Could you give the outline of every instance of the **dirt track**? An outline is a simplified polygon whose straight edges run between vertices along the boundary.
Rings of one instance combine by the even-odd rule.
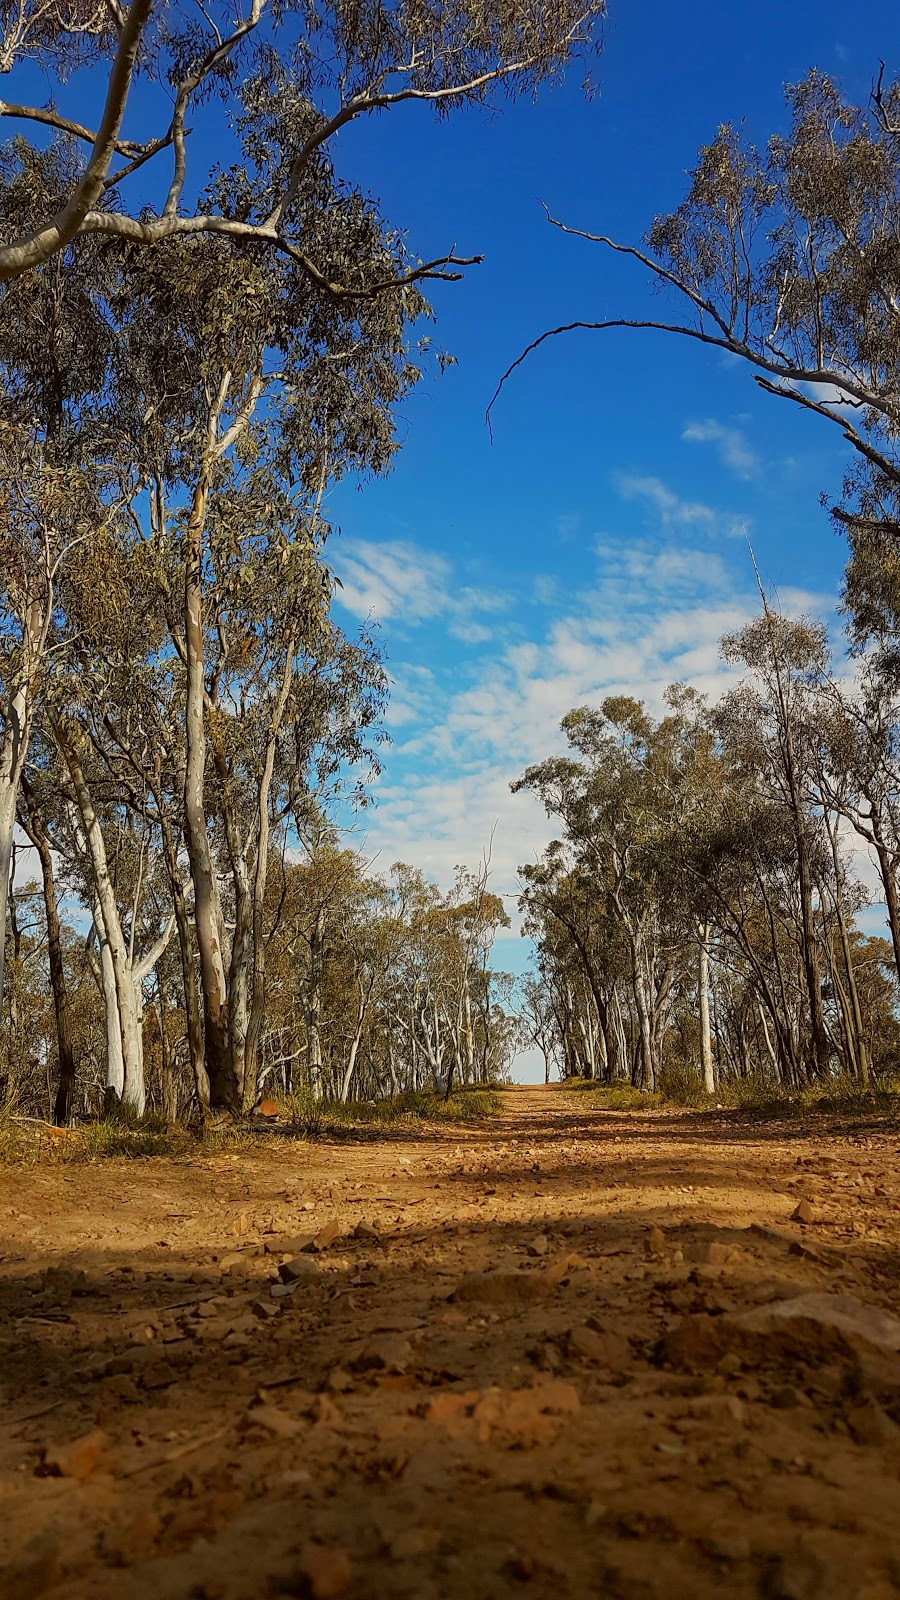
[[[591,1113],[575,1092],[514,1089],[490,1124],[312,1145],[277,1140],[261,1155],[7,1171],[0,1174],[3,1419],[0,1447],[0,1562],[13,1564],[0,1588],[4,1600],[249,1600],[294,1595],[353,1600],[498,1600],[506,1596],[692,1600],[712,1594],[773,1600],[881,1600],[900,1593],[900,1359],[889,1319],[855,1309],[843,1331],[805,1316],[782,1326],[771,1307],[810,1291],[845,1296],[900,1315],[900,1210],[895,1136],[883,1128],[798,1132],[716,1116]],[[334,1218],[343,1236],[308,1263],[291,1295],[271,1296],[280,1261]],[[790,1220],[805,1195],[812,1221]]]

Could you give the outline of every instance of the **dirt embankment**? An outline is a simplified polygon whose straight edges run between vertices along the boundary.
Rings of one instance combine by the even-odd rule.
[[[730,1116],[604,1115],[562,1090],[508,1091],[500,1117],[482,1126],[309,1146],[277,1141],[262,1155],[5,1171],[0,1177],[3,1417],[0,1441],[0,1595],[6,1600],[260,1600],[301,1594],[316,1600],[496,1600],[511,1595],[686,1600],[712,1595],[769,1600],[885,1600],[900,1593],[900,1195],[890,1130],[756,1127]]]

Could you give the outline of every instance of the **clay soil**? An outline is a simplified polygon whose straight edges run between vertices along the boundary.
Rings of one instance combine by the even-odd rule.
[[[247,1155],[9,1169],[1,1173],[0,1307],[3,1408],[0,1431],[0,1593],[9,1600],[270,1600],[297,1595],[317,1600],[505,1600],[505,1596],[693,1600],[711,1595],[768,1600],[885,1600],[900,1593],[900,1357],[890,1346],[900,1303],[900,1211],[895,1132],[883,1124],[758,1123],[734,1113],[616,1114],[594,1110],[576,1090],[506,1090],[500,1113],[486,1123],[298,1142],[278,1133]],[[779,1334],[766,1333],[766,1308],[811,1292],[860,1301],[845,1334],[801,1319]],[[291,1269],[300,1244],[335,1220],[341,1236]],[[297,1274],[294,1292],[272,1295],[280,1268]],[[791,1220],[804,1197],[809,1221]]]

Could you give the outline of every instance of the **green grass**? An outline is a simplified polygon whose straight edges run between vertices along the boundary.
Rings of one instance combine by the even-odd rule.
[[[168,1127],[163,1120],[151,1117],[141,1121],[121,1110],[117,1115],[63,1130],[0,1111],[0,1165],[22,1165],[87,1163],[108,1159],[180,1158],[229,1152],[237,1154],[272,1147],[273,1137],[327,1138],[330,1132],[360,1128],[400,1128],[429,1123],[468,1124],[480,1123],[495,1113],[501,1103],[495,1090],[481,1087],[456,1091],[448,1101],[433,1091],[408,1092],[377,1102],[328,1103],[315,1101],[307,1094],[292,1095],[285,1103],[280,1121],[270,1126],[254,1122],[215,1122],[201,1132],[182,1126]]]

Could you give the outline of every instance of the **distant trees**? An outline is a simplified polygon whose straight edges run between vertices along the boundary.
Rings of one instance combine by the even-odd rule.
[[[534,790],[563,830],[538,863],[521,868],[525,927],[537,943],[536,973],[526,986],[524,1012],[532,1037],[565,1071],[651,1088],[676,1073],[713,1092],[722,1080],[760,1078],[788,1087],[846,1072],[866,1086],[872,1074],[900,1066],[900,964],[887,940],[863,936],[855,920],[866,899],[847,850],[854,831],[860,848],[873,841],[869,803],[858,809],[861,786],[872,792],[871,749],[852,738],[872,694],[871,682],[850,693],[833,680],[824,630],[808,621],[785,618],[766,605],[761,616],[722,642],[725,657],[744,668],[744,678],[712,707],[684,685],[669,690],[667,712],[657,723],[638,701],[619,697],[570,713],[561,724],[572,753],[530,767],[514,787]],[[885,875],[892,886],[897,836],[894,815],[877,810]],[[881,736],[889,748],[900,724],[900,705],[881,700]]]
[[[465,897],[477,874],[460,873],[454,886],[444,895],[415,869],[398,863],[387,880],[372,876],[366,862],[325,829],[310,852],[272,851],[260,932],[265,949],[266,1001],[256,1043],[256,1086],[258,1095],[302,1095],[315,1102],[376,1098],[414,1089],[493,1082],[504,1077],[520,1040],[509,979],[488,965],[493,932],[508,921],[497,898],[484,892],[481,904]],[[28,884],[12,894],[13,953],[0,1045],[0,1073],[6,1105],[45,1118],[99,1113],[110,1101],[108,1028],[104,1020],[104,989],[94,930],[86,941],[65,919],[48,920],[38,885]],[[179,964],[169,943],[134,981],[139,1012],[140,1100],[127,1073],[117,1096],[135,1112],[152,1111],[156,1116],[195,1117],[203,1109],[192,1065],[189,1029]],[[55,940],[64,987],[64,1012],[54,1011],[47,959]],[[66,909],[79,903],[73,892]]]

